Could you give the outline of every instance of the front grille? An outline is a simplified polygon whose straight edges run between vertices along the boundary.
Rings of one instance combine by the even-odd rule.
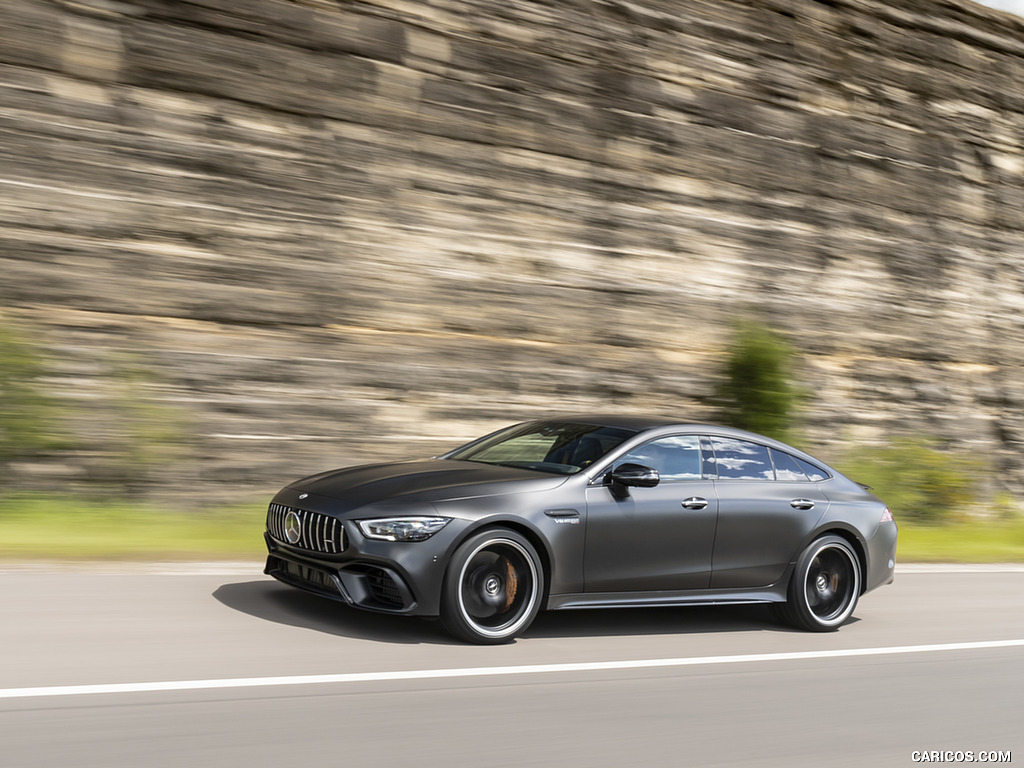
[[[314,512],[271,503],[268,510],[267,528],[271,536],[275,539],[309,551],[326,554],[337,554],[345,551],[346,543],[343,524],[336,518]],[[298,525],[294,526],[292,538],[299,537],[294,541],[288,538],[289,519],[293,514],[297,519]]]
[[[367,583],[370,591],[374,598],[385,605],[399,607],[403,607],[403,599],[397,586],[390,574],[383,570],[375,568],[369,568],[366,572]]]

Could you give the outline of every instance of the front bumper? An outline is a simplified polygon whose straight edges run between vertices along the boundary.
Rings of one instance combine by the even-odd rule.
[[[265,534],[269,552],[264,572],[282,582],[363,609],[389,613],[416,614],[419,606],[407,581],[396,570],[378,564],[352,563],[339,568],[334,564],[326,564],[285,550],[278,545],[269,534]]]
[[[465,524],[457,519],[426,541],[401,543],[365,539],[352,520],[338,520],[345,530],[337,551],[311,551],[304,541],[297,545],[290,544],[275,536],[276,525],[270,525],[264,535],[268,551],[265,573],[286,584],[362,609],[385,613],[422,616],[437,616],[440,611],[440,598],[445,566]]]

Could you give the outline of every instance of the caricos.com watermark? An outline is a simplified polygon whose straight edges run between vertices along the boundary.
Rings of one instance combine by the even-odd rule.
[[[911,760],[916,763],[1012,763],[1011,751],[979,750],[916,750],[911,753]]]

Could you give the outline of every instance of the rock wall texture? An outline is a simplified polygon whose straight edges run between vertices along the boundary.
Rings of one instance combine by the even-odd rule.
[[[798,376],[808,391],[802,444],[836,460],[847,445],[902,434],[932,434],[984,457],[1012,490],[1024,490],[1024,56],[1024,20],[958,0],[6,0],[0,4],[0,301],[6,319],[28,325],[51,358],[50,387],[89,438],[84,447],[18,470],[58,486],[93,478],[118,443],[130,454],[148,438],[178,443],[165,457],[154,451],[147,482],[210,492],[262,491],[302,473],[358,460],[430,454],[504,423],[546,412],[595,408],[713,417],[709,401],[734,317],[754,312],[782,331],[803,354]],[[120,401],[140,415],[130,428]]]

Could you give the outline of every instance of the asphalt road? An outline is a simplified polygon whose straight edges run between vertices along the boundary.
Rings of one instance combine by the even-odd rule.
[[[1024,570],[983,572],[899,572],[896,583],[864,597],[853,621],[834,634],[806,634],[777,626],[762,606],[569,612],[542,615],[524,638],[506,647],[469,647],[452,642],[435,624],[359,612],[292,590],[245,569],[113,569],[109,572],[64,567],[5,569],[0,563],[0,767],[50,767],[417,766],[910,766],[922,750],[930,763],[1009,755],[1024,763]]]

